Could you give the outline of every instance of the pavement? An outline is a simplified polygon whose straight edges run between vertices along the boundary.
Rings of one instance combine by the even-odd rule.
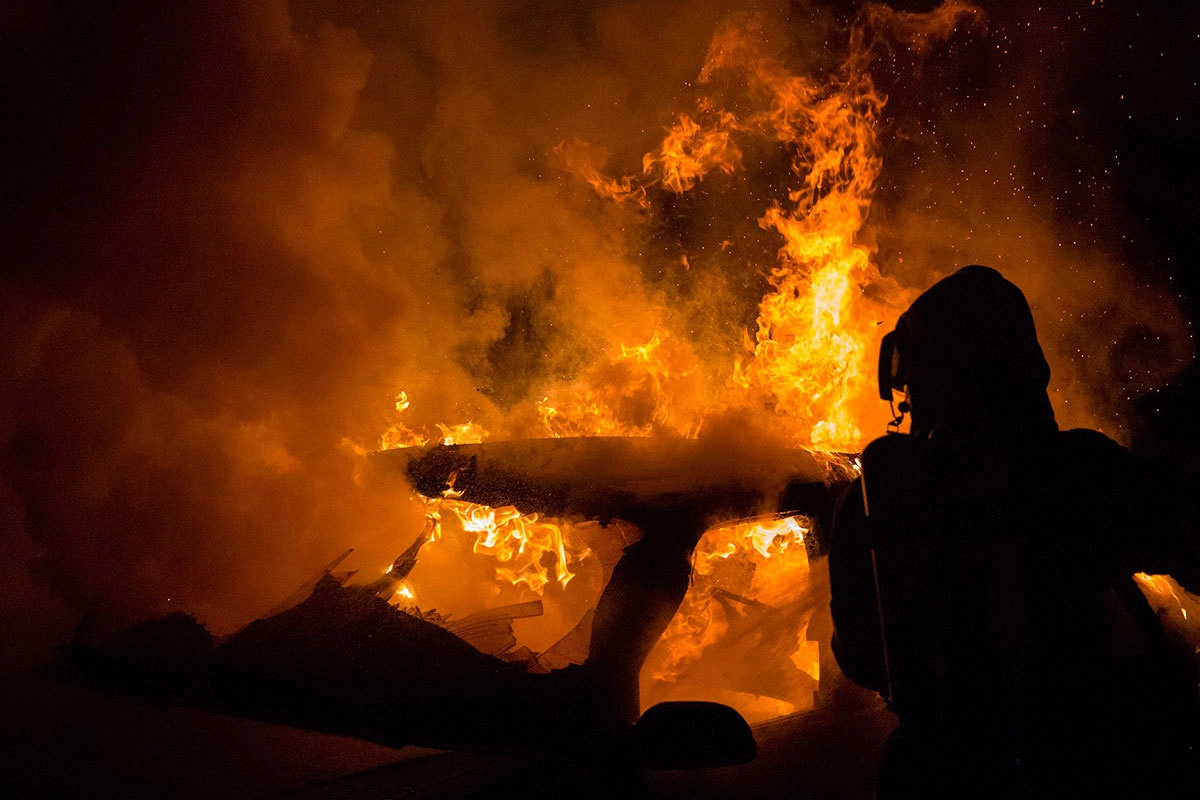
[[[567,758],[542,750],[496,753],[452,752],[419,747],[389,748],[356,740],[173,707],[156,707],[54,683],[29,674],[0,679],[0,797],[140,798],[265,798],[382,800],[386,798],[554,797],[702,798],[871,798],[877,752],[895,723],[875,697],[843,682],[824,707],[756,725],[758,757],[748,764],[716,769],[640,771],[604,758]]]

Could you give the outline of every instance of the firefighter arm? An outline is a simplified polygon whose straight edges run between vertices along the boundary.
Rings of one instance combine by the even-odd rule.
[[[831,611],[835,630],[832,641],[832,648],[839,667],[852,681],[883,694],[887,689],[887,678],[864,504],[861,479],[849,486],[836,509],[830,544],[829,559],[831,590]]]

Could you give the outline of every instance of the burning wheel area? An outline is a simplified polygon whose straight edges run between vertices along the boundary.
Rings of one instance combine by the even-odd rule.
[[[541,672],[587,662],[597,612],[617,616],[602,623],[603,648],[627,649],[640,673],[641,710],[666,700],[704,700],[724,702],[754,721],[813,707],[820,673],[817,633],[828,602],[823,578],[809,567],[822,550],[817,532],[828,528],[834,498],[844,485],[850,462],[781,448],[724,448],[721,453],[703,441],[602,438],[516,441],[389,451],[375,456],[377,470],[402,468],[413,485],[428,497],[429,523],[412,547],[434,550],[449,536],[469,543],[471,554],[494,564],[495,604],[503,597],[513,601],[487,615],[496,624],[507,618],[507,631],[473,629],[470,619],[446,625],[485,652]],[[424,597],[437,595],[437,583],[464,572],[440,566],[423,577],[414,567],[421,557],[410,548],[384,575],[395,586],[390,602],[420,616]],[[661,542],[679,566],[630,567]],[[659,585],[677,580],[682,567],[687,590],[679,596],[661,599]],[[656,625],[645,621],[655,603],[665,603],[667,616]],[[612,579],[624,559],[631,577]]]

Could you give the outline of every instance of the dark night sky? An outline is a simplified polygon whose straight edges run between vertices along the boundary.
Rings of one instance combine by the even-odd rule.
[[[1095,26],[1072,37],[1071,47],[1060,49],[1052,42],[1037,42],[1037,33],[1022,37],[1021,18],[1028,9],[1038,9],[1028,16],[1042,27],[1071,26],[1071,13],[1055,15],[1051,4],[1003,4],[994,13],[998,29],[1002,25],[1017,44],[1021,57],[1045,63],[1048,75],[1059,70],[1070,77],[1069,97],[1077,101],[1078,112],[1087,115],[1091,123],[1081,134],[1095,139],[1093,147],[1113,182],[1119,202],[1129,214],[1133,231],[1124,239],[1124,255],[1131,261],[1159,262],[1179,283],[1193,310],[1200,295],[1200,282],[1195,263],[1198,241],[1196,178],[1199,160],[1195,157],[1200,127],[1200,7],[1188,2],[1145,4],[1129,2],[1100,4],[1112,15],[1096,21],[1095,4],[1078,3],[1078,20]],[[1081,126],[1072,124],[1073,109],[1057,109],[1058,135],[1046,143],[1046,161],[1067,167]]]
[[[972,101],[991,94],[991,103],[1010,103],[1023,109],[1025,133],[1035,156],[1043,162],[1043,179],[1056,203],[1055,212],[1088,223],[1097,215],[1088,198],[1094,188],[1109,185],[1126,216],[1130,228],[1122,243],[1125,260],[1140,265],[1160,265],[1182,286],[1181,291],[1194,308],[1200,293],[1200,279],[1194,266],[1197,242],[1196,148],[1200,133],[1200,6],[1181,0],[1159,3],[1019,0],[1015,2],[980,2],[988,18],[987,49],[937,53],[931,69],[947,69],[961,90],[955,102]],[[916,10],[931,8],[932,3],[910,2],[895,7]],[[1020,135],[1012,130],[996,129],[998,139]],[[1035,102],[1022,102],[1022,91],[1031,91]],[[1031,74],[1041,78],[1032,86],[1021,78]]]

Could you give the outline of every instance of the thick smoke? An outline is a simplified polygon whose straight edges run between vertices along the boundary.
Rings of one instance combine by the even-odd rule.
[[[619,342],[645,342],[661,326],[690,337],[705,360],[727,364],[752,320],[780,243],[756,225],[757,215],[786,190],[789,153],[747,153],[750,174],[714,179],[652,219],[604,200],[562,167],[558,144],[583,141],[606,149],[613,175],[633,171],[688,102],[714,30],[732,12],[756,10],[772,47],[799,70],[826,69],[843,55],[838,13],[798,3],[486,3],[347,4],[265,2],[92,6],[25,3],[1,25],[6,139],[0,407],[4,664],[21,663],[67,635],[83,611],[112,626],[172,608],[190,609],[222,632],[266,609],[345,547],[359,547],[351,567],[380,570],[418,533],[422,516],[404,489],[362,480],[364,457],[393,419],[397,391],[412,397],[407,425],[475,420],[499,437],[528,434],[539,395],[602,358]],[[1024,112],[995,98],[1026,84],[1059,116],[1068,100],[1027,65],[1004,67],[996,28],[960,38],[922,70],[902,52],[879,68],[891,70],[882,188],[868,222],[883,270],[913,289],[970,260],[997,265],[1029,290],[1051,350],[1086,410],[1076,421],[1112,420],[1122,396],[1161,380],[1188,355],[1181,318],[1158,273],[1127,264],[1110,237],[1123,218],[1118,202],[1097,185],[1092,213],[1056,202],[1060,172],[1034,184],[1042,158],[1035,126],[1011,134]],[[1113,372],[1145,365],[1147,343],[1163,369],[1113,382]]]
[[[429,304],[458,302],[437,275],[448,245],[438,231],[442,212],[434,202],[390,179],[397,144],[353,121],[373,60],[355,32],[323,25],[308,34],[297,32],[283,3],[96,10],[89,15],[48,12],[16,32],[26,56],[9,89],[22,104],[23,142],[37,160],[14,167],[25,194],[10,220],[9,274],[4,293],[6,390],[2,413],[5,491],[12,501],[4,548],[16,551],[7,569],[20,588],[5,609],[12,632],[51,623],[57,636],[79,611],[93,612],[102,626],[175,607],[187,608],[224,630],[260,612],[348,542],[368,541],[398,524],[396,508],[358,488],[359,448],[372,446],[383,420],[381,405],[415,350],[452,362],[439,340],[416,335],[429,324]]]
[[[552,15],[535,4],[435,4],[374,11],[277,2],[81,9],[27,6],[6,27],[10,156],[6,169],[12,200],[5,224],[3,459],[6,645],[61,640],[85,610],[111,626],[177,606],[194,611],[220,631],[247,621],[348,545],[361,548],[355,566],[380,570],[422,525],[402,486],[389,494],[359,486],[364,452],[376,448],[398,390],[410,392],[414,424],[473,419],[503,433],[502,412],[548,376],[569,375],[616,339],[646,337],[653,328],[632,238],[551,162],[553,145],[573,134],[623,142],[629,129],[653,138],[662,127],[642,112],[669,107],[671,95],[696,71],[719,12],[677,3],[643,12],[631,5]]]

